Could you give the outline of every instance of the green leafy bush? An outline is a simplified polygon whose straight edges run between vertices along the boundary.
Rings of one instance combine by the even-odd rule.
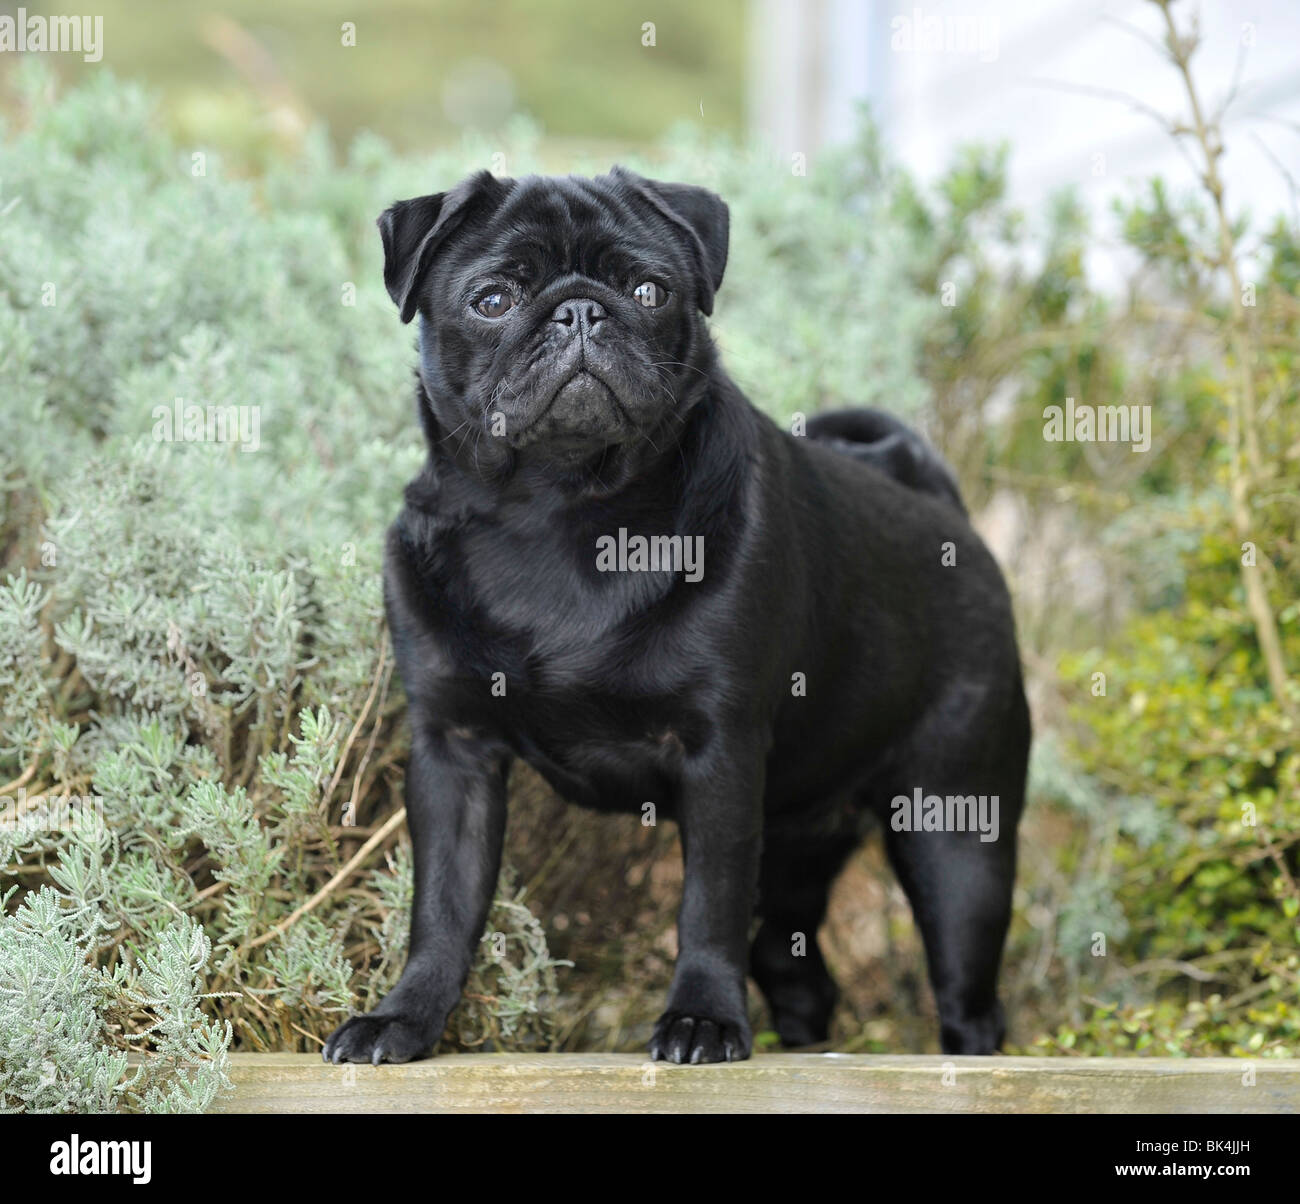
[[[1213,470],[1191,504],[1147,515],[1145,537],[1177,536],[1178,583],[1158,594],[1165,604],[1136,613],[1113,642],[1065,656],[1062,669],[1076,699],[1078,761],[1102,786],[1113,809],[1113,889],[1131,922],[1117,950],[1126,962],[1100,977],[1111,998],[1083,1027],[1065,1026],[1049,1044],[1089,1052],[1120,1049],[1294,1056],[1300,1048],[1300,886],[1300,756],[1295,683],[1280,697],[1271,690],[1258,630],[1245,592],[1248,574],[1261,575],[1265,599],[1276,617],[1283,663],[1300,664],[1300,546],[1295,533],[1300,481],[1294,462],[1300,442],[1300,397],[1292,364],[1300,341],[1300,294],[1292,268],[1298,255],[1294,235],[1279,226],[1271,235],[1251,334],[1257,348],[1248,369],[1268,407],[1259,411],[1260,460],[1247,541],[1234,526],[1233,474],[1246,471],[1225,418]],[[1170,265],[1195,296],[1196,235],[1160,242],[1183,249]],[[1151,208],[1130,213],[1128,225],[1138,243],[1169,211],[1157,190]],[[1231,360],[1208,370],[1202,387],[1220,398],[1231,393],[1236,365]]]

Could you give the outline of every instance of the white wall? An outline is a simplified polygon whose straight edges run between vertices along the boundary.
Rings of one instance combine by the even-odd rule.
[[[817,149],[850,130],[855,99],[869,100],[895,156],[925,179],[934,176],[962,142],[1010,140],[1012,197],[1029,207],[1062,184],[1074,184],[1095,211],[1155,172],[1181,187],[1194,185],[1194,173],[1156,122],[1119,101],[1064,90],[1068,86],[1124,91],[1162,113],[1188,113],[1180,76],[1152,46],[1119,24],[1128,24],[1159,41],[1164,29],[1161,11],[1145,0],[934,0],[916,5],[903,0],[753,0],[750,125],[780,152],[803,151],[815,165]],[[1204,41],[1192,63],[1203,100],[1213,109],[1228,91],[1240,52],[1244,54],[1239,93],[1225,123],[1227,198],[1232,213],[1296,214],[1297,201],[1277,161],[1300,183],[1300,0],[1184,0],[1174,9],[1181,26],[1197,11]],[[1103,218],[1097,228],[1112,231],[1113,223]]]

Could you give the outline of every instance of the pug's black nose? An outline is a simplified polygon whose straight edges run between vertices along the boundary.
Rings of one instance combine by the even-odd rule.
[[[585,333],[593,329],[597,323],[609,317],[606,310],[598,301],[586,298],[565,300],[552,313],[551,321],[571,328],[570,334]]]

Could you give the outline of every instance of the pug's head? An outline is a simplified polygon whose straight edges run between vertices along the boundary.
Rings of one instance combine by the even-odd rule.
[[[396,203],[378,219],[385,252],[385,283],[405,323],[420,314],[420,376],[432,413],[424,417],[433,437],[457,447],[471,446],[476,463],[502,465],[520,458],[567,467],[601,457],[612,449],[659,445],[658,431],[671,432],[702,393],[714,356],[702,315],[710,314],[728,254],[728,209],[719,197],[699,187],[656,182],[617,167],[606,176],[499,179],[484,171],[441,193]]]

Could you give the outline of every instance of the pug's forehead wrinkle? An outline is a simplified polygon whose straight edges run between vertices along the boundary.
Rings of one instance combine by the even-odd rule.
[[[569,201],[564,179],[548,180],[542,177],[527,177],[519,183],[496,213],[495,225],[504,232],[514,232],[523,237],[549,231],[573,229],[579,222]]]
[[[563,268],[589,275],[604,274],[591,268],[598,265],[602,254],[620,257],[614,266],[632,268],[627,250],[629,242],[640,245],[643,259],[650,252],[668,250],[672,244],[664,242],[664,234],[675,235],[615,179],[600,178],[531,176],[520,178],[481,228],[486,246],[480,245],[480,253],[493,253],[500,257],[515,257],[524,262],[535,278],[558,261]]]
[[[626,217],[626,207],[617,193],[603,186],[601,180],[571,175],[554,177],[532,176],[522,178],[503,209],[510,215],[522,213],[545,217],[550,224],[558,219],[574,225],[596,221],[618,222]]]

